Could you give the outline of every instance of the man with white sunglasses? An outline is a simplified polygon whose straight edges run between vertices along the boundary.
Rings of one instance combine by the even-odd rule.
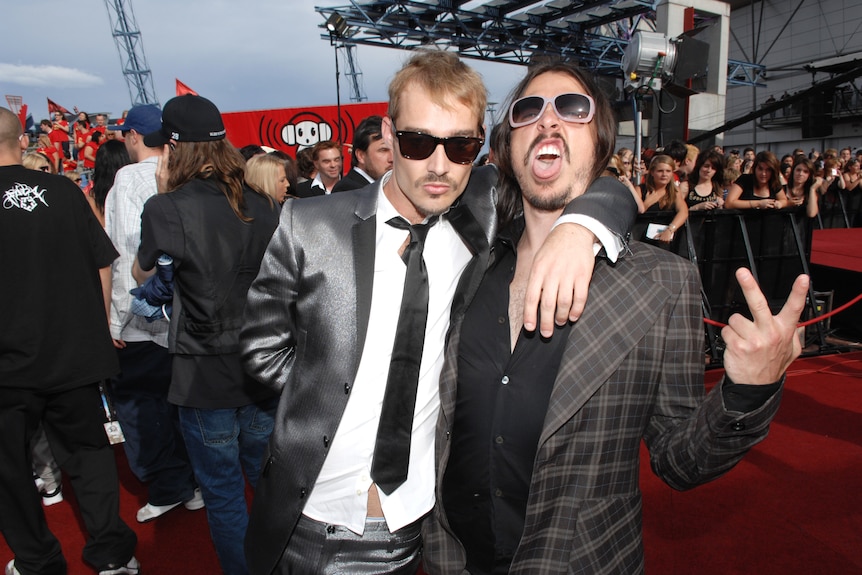
[[[692,488],[726,473],[754,445],[764,439],[779,403],[786,367],[801,353],[795,326],[804,304],[808,277],[797,277],[785,308],[774,317],[749,271],[736,272],[755,321],[735,315],[724,330],[726,376],[707,397],[703,398],[703,331],[698,270],[679,256],[633,241],[630,254],[613,264],[600,257],[593,272],[589,305],[578,321],[557,327],[549,339],[523,330],[522,305],[527,273],[537,250],[568,203],[582,195],[613,154],[616,124],[609,105],[586,74],[569,64],[554,63],[535,66],[514,90],[508,116],[493,144],[502,176],[498,191],[503,212],[488,269],[461,321],[453,323],[441,378],[441,407],[437,430],[437,507],[424,529],[427,574],[484,574],[642,573],[644,566],[638,473],[641,439],[648,445],[653,471],[676,490]],[[600,185],[622,185],[613,178],[599,178]]]

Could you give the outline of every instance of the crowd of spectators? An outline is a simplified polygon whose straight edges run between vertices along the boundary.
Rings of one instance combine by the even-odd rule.
[[[781,156],[780,162],[774,151],[751,148],[724,150],[720,145],[702,149],[675,139],[663,148],[642,150],[640,166],[632,150],[622,147],[613,157],[608,169],[624,181],[640,188],[640,198],[647,211],[676,212],[676,216],[667,227],[653,228],[657,235],[645,239],[668,243],[673,239],[673,232],[685,222],[689,211],[714,210],[772,210],[799,207],[809,219],[817,217],[823,205],[838,205],[838,193],[860,191],[862,147],[855,151],[850,147],[819,151],[812,149],[807,155],[801,147]],[[660,182],[656,188],[656,175],[669,171],[673,174],[673,185]],[[859,219],[852,204],[846,217],[850,226]],[[682,202],[673,203],[669,200],[677,195],[664,193],[666,187],[684,198]]]

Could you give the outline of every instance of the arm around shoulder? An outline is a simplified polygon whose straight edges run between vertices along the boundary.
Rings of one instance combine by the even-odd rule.
[[[629,232],[634,222],[638,212],[638,206],[630,190],[616,178],[608,176],[597,178],[584,193],[571,201],[564,210],[564,216],[579,214],[593,218],[603,225],[612,233],[621,238],[625,238]]]

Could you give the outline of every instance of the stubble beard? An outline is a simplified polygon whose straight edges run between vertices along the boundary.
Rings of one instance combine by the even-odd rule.
[[[562,210],[576,195],[580,195],[585,191],[590,178],[590,173],[588,169],[580,168],[575,171],[571,180],[567,181],[557,180],[553,182],[543,183],[537,182],[530,177],[530,163],[533,152],[544,140],[552,138],[560,138],[564,145],[562,161],[571,165],[571,153],[567,142],[563,140],[560,134],[553,134],[547,137],[541,136],[537,137],[529,148],[522,161],[520,169],[515,169],[515,176],[521,190],[523,201],[535,210],[546,212],[553,212]]]

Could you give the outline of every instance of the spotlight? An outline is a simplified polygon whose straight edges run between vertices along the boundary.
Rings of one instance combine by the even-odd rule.
[[[333,12],[331,16],[327,20],[325,25],[330,34],[341,39],[348,28],[348,25],[345,19],[337,12]]]
[[[639,31],[634,36],[624,52],[622,60],[622,67],[627,85],[635,87],[649,86],[656,91],[661,90],[663,82],[669,90],[686,93],[690,95],[696,93],[684,86],[686,80],[706,76],[709,45],[686,34],[670,40],[661,33]]]

